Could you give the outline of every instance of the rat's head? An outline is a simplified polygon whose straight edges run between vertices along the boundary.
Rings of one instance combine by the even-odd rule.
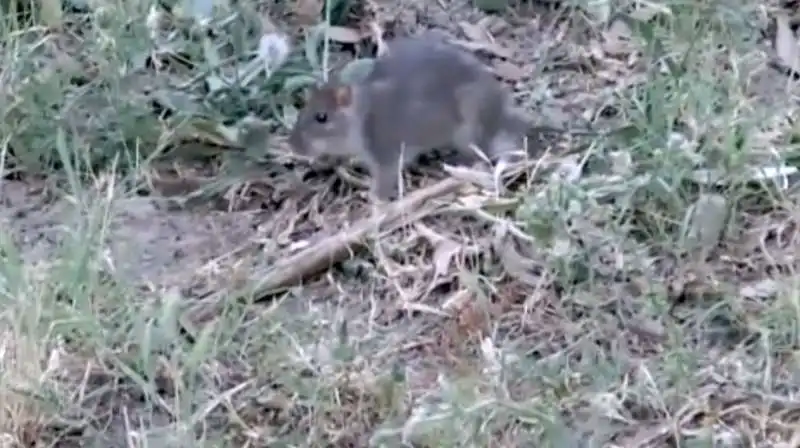
[[[305,106],[299,113],[296,122],[289,137],[289,142],[295,152],[301,155],[315,157],[323,155],[349,155],[357,152],[359,126],[357,125],[355,87],[346,84],[335,82],[329,82],[321,86],[313,86]]]

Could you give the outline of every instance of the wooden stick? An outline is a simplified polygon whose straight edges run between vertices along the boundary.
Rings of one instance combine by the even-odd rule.
[[[264,273],[254,273],[250,279],[259,279],[255,287],[237,291],[219,291],[206,298],[196,302],[182,319],[184,328],[192,334],[195,326],[191,322],[205,321],[219,314],[221,305],[227,301],[239,299],[252,293],[254,302],[264,300],[277,293],[327,269],[333,264],[346,260],[353,248],[363,243],[366,236],[375,229],[392,230],[402,223],[402,218],[410,215],[414,219],[420,219],[420,211],[426,202],[456,191],[465,181],[453,178],[448,178],[429,187],[415,191],[405,197],[382,208],[374,215],[360,221],[350,228],[329,237],[318,243],[284,259],[279,261]]]
[[[448,178],[434,185],[414,192],[400,200],[389,204],[378,213],[360,221],[350,228],[343,231],[276,263],[255,287],[259,296],[268,295],[295,284],[328,268],[333,264],[346,260],[354,246],[363,243],[364,238],[372,231],[379,229],[392,230],[403,216],[420,209],[427,201],[455,191],[464,181]]]

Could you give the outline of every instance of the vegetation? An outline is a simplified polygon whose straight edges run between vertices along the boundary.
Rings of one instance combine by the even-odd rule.
[[[3,227],[0,242],[0,446],[237,446],[501,446],[602,447],[796,446],[800,443],[797,369],[800,319],[797,267],[796,121],[793,17],[776,5],[729,1],[654,1],[635,7],[622,1],[474,2],[303,0],[288,2],[64,3],[51,0],[35,4],[5,2],[0,59]],[[430,188],[448,177],[463,180],[464,187],[407,211],[404,219],[385,222],[320,273],[301,272],[273,291],[263,285],[294,255],[338,240],[373,214],[359,167],[304,161],[289,153],[284,140],[308,87],[334,68],[356,79],[364,73],[382,38],[436,28],[477,52],[515,91],[516,100],[544,125],[596,129],[600,134],[543,136],[537,158],[505,169],[500,186],[486,167],[447,169],[433,157],[407,172],[407,192]]]

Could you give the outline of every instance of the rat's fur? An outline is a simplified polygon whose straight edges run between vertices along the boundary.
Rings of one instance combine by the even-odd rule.
[[[436,148],[453,147],[470,159],[476,156],[472,146],[476,146],[490,158],[495,159],[520,147],[521,139],[529,127],[528,122],[513,110],[506,88],[474,55],[451,44],[414,37],[395,39],[388,44],[388,52],[376,59],[372,70],[363,82],[351,86],[334,81],[314,89],[290,136],[290,145],[299,153],[309,155],[355,155],[365,160],[373,178],[373,191],[380,199],[389,199],[396,194],[397,174],[401,166],[416,159],[420,154]],[[326,117],[324,124],[317,120],[322,114]]]

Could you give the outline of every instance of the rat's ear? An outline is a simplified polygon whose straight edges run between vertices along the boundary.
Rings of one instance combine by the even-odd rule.
[[[353,87],[349,85],[339,85],[334,87],[333,94],[334,99],[337,106],[342,107],[346,107],[350,105],[352,101],[352,91]]]

